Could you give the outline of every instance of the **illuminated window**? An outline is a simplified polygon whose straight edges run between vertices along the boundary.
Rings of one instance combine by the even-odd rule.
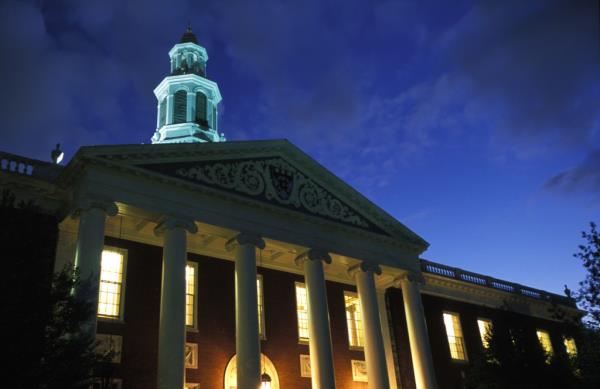
[[[123,293],[124,285],[124,271],[126,256],[126,251],[114,248],[103,249],[101,261],[101,270],[99,290],[98,311],[98,316],[105,318],[118,319],[122,318]]]
[[[568,356],[571,357],[575,357],[577,354],[577,349],[574,338],[569,337],[565,337],[563,341]]]
[[[543,330],[537,330],[536,333],[541,346],[545,353],[547,357],[547,362],[550,362],[550,360],[553,354],[553,348],[551,342],[550,337],[548,332]]]
[[[196,300],[197,278],[197,263],[193,262],[188,262],[186,266],[186,327],[196,328]]]
[[[488,319],[478,319],[477,322],[481,339],[483,347],[487,349],[489,346],[489,336],[491,335],[492,325],[492,321]]]
[[[460,323],[459,316],[457,313],[445,312],[444,311],[443,316],[444,323],[446,330],[448,341],[451,357],[453,360],[462,361],[467,361],[467,356]]]
[[[265,327],[264,312],[263,284],[262,275],[257,275],[257,290],[258,320],[259,334],[261,339],[265,339],[266,335]]]
[[[364,347],[364,343],[363,328],[361,307],[359,297],[354,293],[348,292],[344,292],[344,298],[348,332],[349,345],[352,347]]]
[[[309,341],[308,318],[308,308],[307,293],[306,286],[301,283],[295,283],[296,297],[297,312],[298,326],[298,336],[300,341]]]

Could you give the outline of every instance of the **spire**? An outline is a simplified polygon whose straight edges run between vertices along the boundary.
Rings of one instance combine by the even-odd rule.
[[[185,32],[182,36],[179,42],[180,43],[191,43],[198,44],[197,38],[196,37],[192,30],[191,24],[188,21],[188,25],[187,28]]]

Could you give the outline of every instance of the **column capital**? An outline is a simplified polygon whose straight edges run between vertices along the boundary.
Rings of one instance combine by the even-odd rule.
[[[183,228],[188,232],[194,234],[198,231],[198,229],[193,219],[186,218],[173,216],[162,216],[157,225],[154,229],[154,235],[158,236],[162,235],[166,230],[170,230],[176,228]]]
[[[115,202],[108,200],[103,199],[85,198],[80,198],[75,201],[71,208],[73,216],[77,216],[82,212],[92,209],[99,209],[105,212],[107,216],[116,216],[118,213],[118,208]]]
[[[373,262],[365,261],[363,261],[358,264],[349,267],[348,270],[348,274],[353,278],[358,271],[367,272],[371,272],[374,274],[381,275],[382,271],[380,266],[377,264]]]
[[[421,285],[425,283],[424,277],[421,273],[411,272],[407,272],[393,279],[393,285],[398,288],[400,288],[403,282],[414,283],[421,284]]]
[[[300,254],[295,258],[295,262],[297,266],[301,266],[304,262],[308,260],[313,261],[322,261],[328,264],[332,262],[331,257],[327,251],[316,249],[310,249]]]
[[[265,243],[263,239],[258,234],[241,232],[229,240],[225,245],[226,251],[231,251],[239,245],[245,245],[249,244],[255,246],[256,248],[263,249],[265,248]]]

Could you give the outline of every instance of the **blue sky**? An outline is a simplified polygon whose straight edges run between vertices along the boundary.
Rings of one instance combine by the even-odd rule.
[[[323,0],[283,1],[141,1],[26,1],[4,0],[0,5],[0,48],[4,54],[0,66],[3,90],[0,111],[3,118],[0,149],[46,160],[54,144],[61,141],[68,157],[84,144],[149,143],[155,127],[156,103],[152,90],[169,71],[167,52],[180,37],[188,22],[209,54],[208,77],[219,83],[223,97],[220,120],[221,130],[231,140],[287,138],[431,243],[425,258],[560,293],[565,283],[574,289],[585,274],[572,255],[582,241],[579,234],[593,220],[600,222],[600,36],[598,1],[588,0],[407,1]]]

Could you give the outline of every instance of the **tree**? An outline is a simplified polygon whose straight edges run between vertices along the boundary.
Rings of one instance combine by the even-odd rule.
[[[45,389],[63,389],[88,388],[90,382],[113,355],[100,356],[95,353],[96,343],[94,337],[84,332],[82,324],[96,311],[88,301],[74,297],[72,291],[81,281],[71,265],[55,274],[53,270],[56,245],[58,234],[58,222],[56,217],[44,213],[32,203],[17,202],[13,194],[5,191],[0,196],[0,219],[4,223],[0,233],[0,244],[2,248],[3,280],[0,284],[0,305],[3,309],[0,324],[1,340],[5,354],[3,369],[11,380],[9,386]],[[94,292],[89,286],[82,289]]]
[[[489,347],[483,347],[479,353],[474,353],[467,372],[465,386],[469,389],[499,389],[510,388],[514,389],[553,388],[580,388],[580,380],[576,375],[571,362],[564,353],[556,352],[548,356],[541,347],[534,330],[528,323],[526,318],[507,310],[504,314],[507,324],[499,323],[493,326],[486,340]]]
[[[587,326],[596,330],[600,330],[600,233],[597,231],[595,222],[590,222],[590,232],[583,231],[582,236],[586,243],[579,246],[579,252],[573,255],[582,261],[583,265],[587,272],[585,279],[580,282],[580,287],[575,296],[581,307],[588,313],[584,320]]]

